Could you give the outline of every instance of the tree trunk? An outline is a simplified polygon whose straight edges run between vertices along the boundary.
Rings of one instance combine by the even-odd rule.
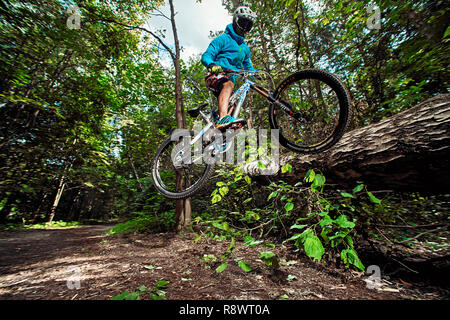
[[[36,223],[39,217],[40,209],[41,211],[42,206],[44,203],[48,195],[47,191],[46,193],[45,191],[44,195],[43,195],[40,203],[33,213],[33,218],[32,216],[31,224],[32,224]]]
[[[280,160],[280,165],[290,163],[293,168],[292,173],[283,175],[283,181],[295,182],[302,181],[308,169],[320,170],[325,176],[328,183],[336,184],[345,188],[353,188],[360,180],[371,190],[419,191],[424,192],[448,192],[450,188],[450,93],[432,98],[410,109],[395,115],[380,122],[346,133],[336,145],[328,150],[319,154],[311,155],[291,155]]]
[[[175,13],[173,4],[173,0],[169,0],[171,14],[170,18],[171,22],[175,45],[175,55],[172,55],[175,71],[175,76],[176,80],[175,87],[176,113],[177,129],[182,129],[186,128],[186,119],[183,105],[182,94],[182,90],[180,60],[180,48],[176,25],[175,18]],[[175,216],[177,225],[175,230],[180,231],[191,225],[191,211],[190,198],[182,200],[176,200],[176,211]],[[177,172],[177,189],[182,185],[182,177],[180,172]]]
[[[66,174],[71,168],[74,162],[70,162],[72,163],[66,165],[60,179],[55,197],[52,205],[49,212],[48,221],[50,223],[52,222],[56,212],[56,209],[59,203],[62,194],[66,185]]]
[[[65,179],[65,175],[62,175],[58,186],[57,192],[54,199],[53,203],[50,209],[48,220],[49,224],[50,223],[52,222],[56,212],[56,209],[59,203],[61,196],[66,184]]]

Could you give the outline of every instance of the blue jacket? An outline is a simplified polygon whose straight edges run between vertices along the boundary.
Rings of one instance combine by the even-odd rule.
[[[249,70],[256,71],[253,67],[251,59],[250,49],[244,41],[244,38],[236,34],[233,29],[232,24],[229,24],[226,28],[225,33],[215,38],[210,44],[206,51],[202,56],[201,60],[202,64],[206,67],[213,63],[227,69],[236,70]]]

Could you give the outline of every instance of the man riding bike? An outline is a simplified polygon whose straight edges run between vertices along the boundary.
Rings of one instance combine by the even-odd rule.
[[[237,119],[230,115],[227,110],[230,98],[233,92],[236,76],[228,76],[223,74],[224,69],[235,70],[247,70],[256,71],[252,66],[250,49],[244,41],[246,35],[251,29],[256,19],[255,13],[249,8],[245,6],[240,6],[235,11],[233,17],[233,22],[226,27],[225,33],[217,37],[212,41],[201,59],[202,64],[209,70],[205,78],[206,85],[215,95],[218,99],[219,111],[219,118],[216,123],[216,129],[224,129],[233,124],[245,122],[245,119]]]

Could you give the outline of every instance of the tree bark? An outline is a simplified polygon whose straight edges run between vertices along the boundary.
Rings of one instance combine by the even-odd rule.
[[[56,212],[57,205],[58,207],[59,201],[60,199],[66,184],[64,175],[62,175],[59,182],[57,191],[51,207],[49,212],[48,221],[50,224],[53,220]]]
[[[170,17],[174,39],[175,45],[175,55],[172,55],[175,71],[175,77],[176,81],[175,86],[176,114],[177,128],[182,129],[186,128],[186,117],[185,115],[182,97],[182,84],[180,62],[180,47],[175,18],[175,12],[173,2],[173,0],[169,0],[170,10]],[[176,200],[176,207],[175,217],[176,221],[176,230],[181,231],[191,225],[191,211],[190,198],[182,200]],[[177,172],[177,189],[182,185],[182,177],[180,172]]]
[[[279,171],[277,177],[289,182],[294,182],[302,181],[308,169],[320,170],[325,176],[328,183],[336,184],[345,188],[353,188],[360,180],[371,190],[383,190],[437,192],[450,192],[450,93],[432,98],[412,108],[377,123],[346,133],[336,145],[328,150],[319,154],[307,155],[291,155],[280,159],[280,165],[290,163],[293,168],[291,173],[281,175]],[[259,174],[253,170],[248,169],[248,173]]]

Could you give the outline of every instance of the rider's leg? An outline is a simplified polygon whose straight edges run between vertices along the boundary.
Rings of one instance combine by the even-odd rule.
[[[228,127],[233,124],[239,123],[243,123],[246,121],[243,119],[237,119],[230,115],[229,116],[228,109],[229,101],[234,89],[234,84],[232,81],[228,81],[223,84],[222,89],[218,97],[219,111],[219,119],[216,123],[216,129],[224,129]]]
[[[219,113],[219,117],[220,119],[224,117],[228,114],[228,106],[230,98],[233,92],[234,87],[234,83],[230,80],[223,84],[223,87],[219,95],[218,99]]]

